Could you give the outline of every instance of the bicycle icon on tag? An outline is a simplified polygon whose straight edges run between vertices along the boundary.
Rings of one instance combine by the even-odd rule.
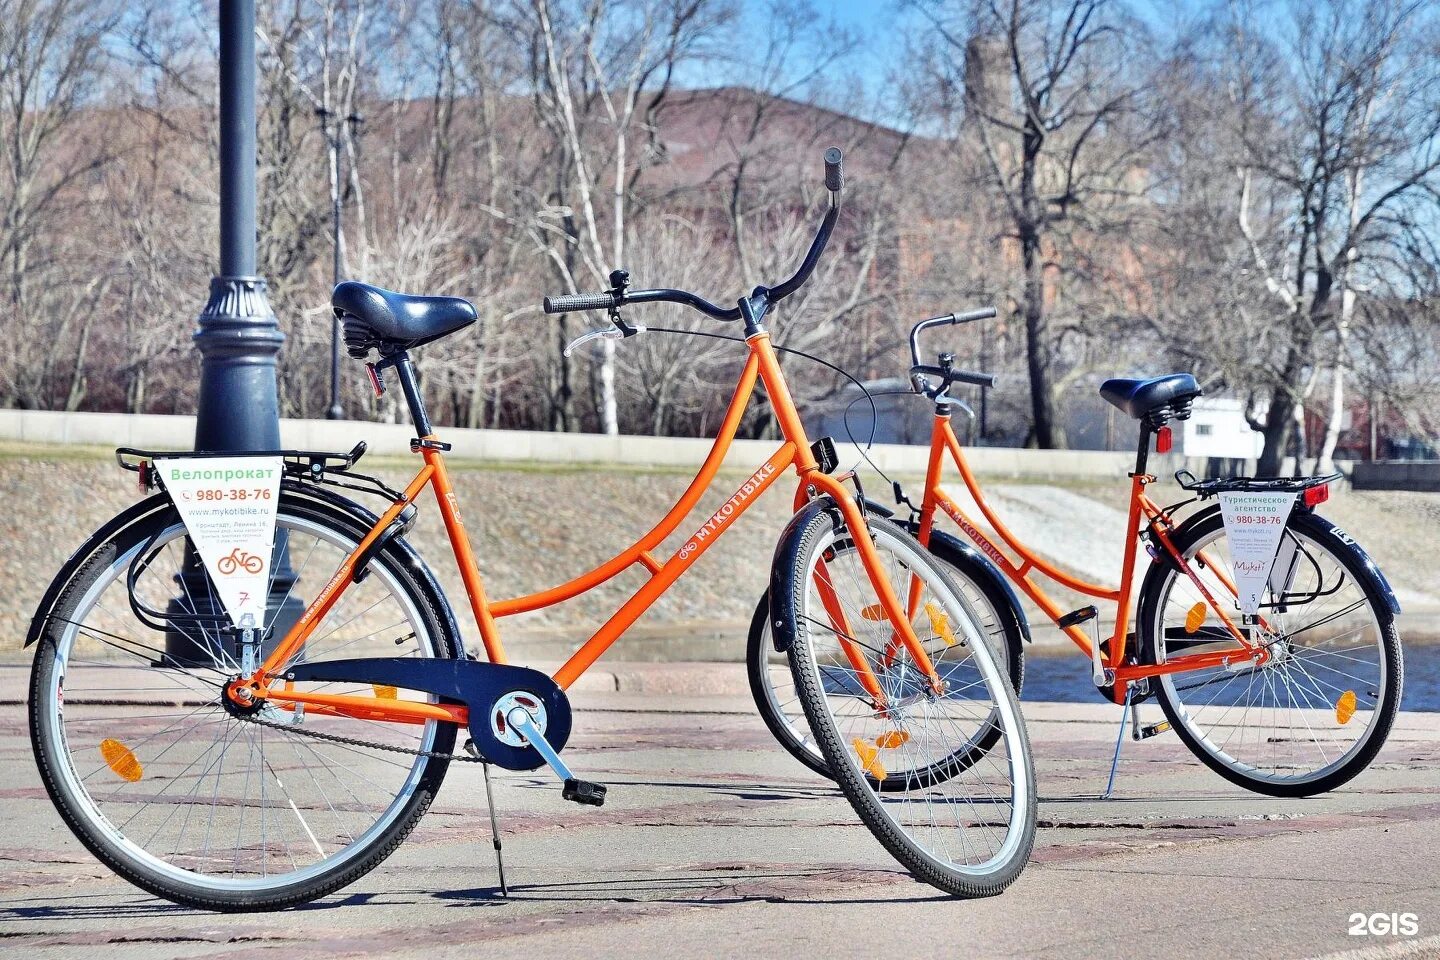
[[[249,574],[257,574],[261,572],[264,566],[264,560],[259,556],[250,554],[237,547],[229,554],[221,558],[216,565],[219,573],[226,576],[233,575],[241,570]]]

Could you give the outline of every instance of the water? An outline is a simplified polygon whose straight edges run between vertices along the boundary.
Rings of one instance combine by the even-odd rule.
[[[1032,654],[1027,648],[1022,701],[1101,702],[1100,695],[1095,691],[1090,674],[1090,662],[1077,653]],[[1401,708],[1405,710],[1440,712],[1440,643],[1422,643],[1402,647],[1405,671]]]

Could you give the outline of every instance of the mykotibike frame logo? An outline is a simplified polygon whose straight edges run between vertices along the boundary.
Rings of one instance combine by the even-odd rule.
[[[715,512],[677,552],[677,558],[685,559],[698,550],[702,544],[722,530],[738,512],[743,504],[776,472],[776,466],[772,463],[768,462],[757,469],[732,497]]]

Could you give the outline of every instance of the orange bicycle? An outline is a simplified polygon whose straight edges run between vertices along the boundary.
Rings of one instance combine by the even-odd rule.
[[[910,382],[915,393],[933,400],[934,414],[923,499],[914,506],[895,483],[896,502],[911,507],[903,526],[931,550],[977,611],[983,629],[1018,690],[1024,675],[1022,640],[1029,640],[1029,627],[1013,583],[1091,660],[1092,682],[1105,698],[1127,706],[1133,739],[1142,740],[1172,729],[1199,759],[1231,782],[1257,792],[1280,796],[1307,796],[1337,788],[1367,767],[1388,736],[1401,698],[1403,661],[1395,620],[1399,605],[1383,574],[1353,538],[1314,512],[1337,476],[1275,479],[1227,478],[1200,480],[1182,470],[1175,477],[1192,498],[1162,508],[1145,491],[1157,479],[1146,470],[1152,446],[1162,454],[1171,449],[1171,420],[1186,420],[1201,389],[1189,373],[1143,380],[1111,379],[1099,388],[1105,400],[1140,422],[1119,588],[1091,584],[1048,561],[1014,535],[986,500],[950,421],[954,409],[970,409],[948,393],[953,384],[993,386],[993,376],[956,369],[953,354],[940,353],[935,364],[921,363],[919,335],[929,328],[988,319],[993,308],[924,320],[912,328]],[[750,633],[748,664],[754,697],[769,728],[795,757],[819,773],[830,769],[796,710],[797,689],[777,662],[768,622],[757,614]],[[1274,520],[1284,527],[1270,549],[1271,569],[1255,593],[1252,613],[1243,609],[1232,564],[1235,555],[1220,501],[1228,494],[1293,494]],[[1115,604],[1114,633],[1101,640],[1096,606],[1067,611],[1033,579],[1039,574],[1075,592]],[[941,476],[948,457],[993,533],[987,533],[944,489]],[[1152,697],[1164,711],[1164,722],[1142,725],[1136,707]],[[980,549],[935,527],[943,513]],[[1196,501],[1204,504],[1181,522],[1175,513]]]
[[[569,800],[599,806],[606,787],[576,777],[561,757],[573,725],[566,689],[790,467],[797,475],[796,509],[774,555],[772,623],[789,656],[806,717],[837,782],[866,825],[915,876],[960,897],[997,894],[1023,870],[1035,830],[1034,773],[1015,694],[976,628],[968,602],[919,543],[895,524],[868,516],[840,479],[825,472],[827,443],[807,439],[765,324],[766,313],[808,280],[837,220],[842,179],[838,149],[825,155],[830,208],[797,274],[775,288],[758,287],[729,310],[680,289],[630,290],[621,270],[603,295],[546,298],[546,313],[605,308],[612,325],[577,340],[641,334],[619,314],[622,306],[658,302],[682,303],[719,320],[743,319],[748,355],[713,446],[692,483],[655,527],[614,559],[560,586],[512,599],[488,599],[445,466],[446,445],[431,428],[408,351],[474,323],[476,310],[463,299],[404,296],[350,281],[337,286],[332,299],[351,355],[366,359],[377,390],[393,370],[418,430],[411,447],[425,463],[402,491],[354,471],[363,443],[347,455],[274,450],[283,467],[266,623],[233,628],[210,580],[194,568],[195,551],[165,481],[167,454],[128,450],[116,454],[155,493],[109,522],[72,556],[44,596],[26,641],[37,646],[29,698],[33,748],[47,790],[74,834],[101,860],[136,885],[177,902],[219,910],[275,909],[320,897],[366,874],[393,851],[427,809],[452,761],[472,761],[490,764],[513,770],[551,769]],[[651,576],[552,676],[508,663],[497,622],[573,598],[638,564]],[[715,478],[757,382],[763,384],[785,439],[724,504],[666,557],[657,554]],[[471,659],[445,595],[405,538],[425,487],[433,490],[466,591],[485,659]],[[379,494],[386,505],[377,515],[336,492],[336,487]],[[299,595],[311,598],[298,618],[279,615]],[[947,653],[968,650],[962,670]]]

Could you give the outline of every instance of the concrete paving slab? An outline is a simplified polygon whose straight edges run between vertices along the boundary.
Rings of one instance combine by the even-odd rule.
[[[1004,896],[986,901],[951,901],[908,877],[860,825],[838,791],[778,750],[743,695],[606,689],[603,683],[576,693],[578,728],[565,755],[579,773],[610,785],[610,802],[599,811],[564,803],[555,785],[531,773],[496,777],[512,898],[499,897],[479,770],[455,767],[431,813],[390,860],[348,889],[306,908],[274,914],[221,916],[180,908],[151,898],[112,876],[75,842],[48,802],[31,759],[23,707],[15,699],[0,707],[0,797],[7,815],[0,847],[0,951],[40,958],[266,957],[667,957],[872,956],[881,951],[907,957],[1188,957],[1440,956],[1440,717],[1407,713],[1374,767],[1338,792],[1309,800],[1275,800],[1231,788],[1197,763],[1172,735],[1126,746],[1114,800],[1101,801],[1119,711],[1104,704],[1026,704],[1042,795],[1041,828],[1031,867]],[[1417,913],[1416,936],[1350,936],[1351,913]],[[16,688],[15,680],[0,674],[0,692]]]

